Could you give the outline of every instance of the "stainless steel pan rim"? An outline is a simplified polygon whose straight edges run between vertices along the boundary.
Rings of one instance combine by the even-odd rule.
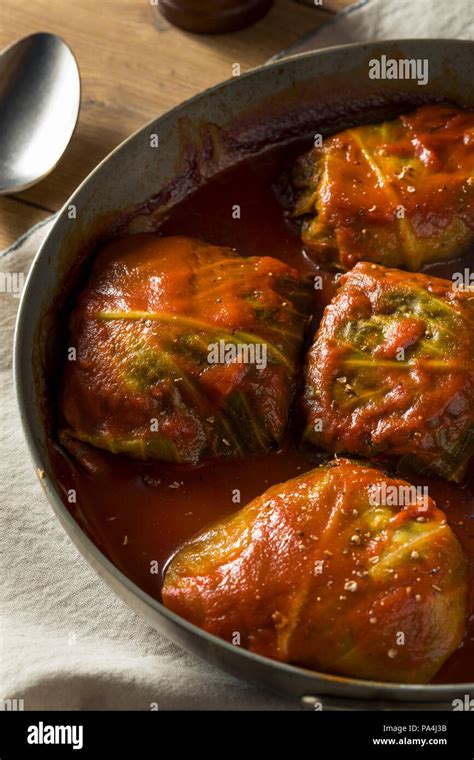
[[[442,45],[444,54],[449,50],[454,58],[459,54],[474,56],[474,43],[466,40],[396,40],[383,43],[355,43],[296,55],[256,69],[207,90],[145,125],[113,150],[84,180],[64,205],[35,258],[27,278],[19,310],[14,339],[14,379],[22,424],[34,464],[45,492],[60,522],[74,543],[96,571],[120,597],[152,625],[181,646],[232,673],[255,683],[303,699],[310,707],[317,699],[327,708],[432,709],[453,709],[452,700],[473,696],[474,683],[421,685],[385,683],[338,677],[274,661],[240,648],[209,634],[176,615],[142,590],[111,563],[86,535],[64,505],[57,485],[49,476],[50,466],[45,447],[41,444],[42,422],[35,394],[32,372],[32,354],[36,335],[31,313],[38,315],[59,284],[51,270],[51,260],[58,257],[58,246],[63,237],[67,238],[66,225],[67,208],[72,204],[80,207],[90,185],[97,188],[98,178],[109,164],[160,124],[185,114],[189,109],[206,103],[214,96],[242,87],[242,83],[261,79],[264,71],[278,73],[307,62],[313,66],[334,56],[337,65],[344,59],[374,51],[412,51],[414,46],[423,54],[434,53]],[[44,295],[46,280],[51,293]]]

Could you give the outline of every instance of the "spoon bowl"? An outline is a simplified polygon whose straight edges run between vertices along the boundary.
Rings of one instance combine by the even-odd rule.
[[[80,109],[80,78],[77,63],[68,45],[58,36],[48,33],[37,33],[22,39],[5,49],[0,56],[0,195],[25,189],[38,182],[51,172],[63,154],[73,134]]]

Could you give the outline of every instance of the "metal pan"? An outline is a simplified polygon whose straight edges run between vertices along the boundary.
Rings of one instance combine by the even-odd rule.
[[[210,89],[146,125],[111,153],[85,180],[66,203],[34,261],[22,297],[15,337],[15,381],[23,425],[40,481],[62,526],[93,568],[130,607],[176,643],[237,676],[294,697],[310,707],[316,698],[329,708],[431,709],[452,707],[452,699],[474,694],[474,684],[436,685],[399,685],[335,677],[272,661],[215,638],[170,612],[124,576],[99,550],[76,523],[63,503],[49,462],[44,404],[47,382],[46,370],[55,330],[54,302],[66,278],[91,243],[118,226],[128,232],[152,228],[167,208],[219,170],[283,140],[311,130],[317,132],[391,115],[426,100],[449,100],[465,107],[474,107],[474,42],[449,40],[406,40],[378,43],[350,45],[299,55],[255,70]],[[412,80],[375,80],[368,77],[369,61],[382,55],[397,59],[426,59],[429,63],[429,82],[424,86]]]

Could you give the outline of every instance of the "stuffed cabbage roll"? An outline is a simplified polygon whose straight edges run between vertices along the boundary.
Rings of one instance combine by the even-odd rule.
[[[433,105],[422,107],[410,114],[388,122],[349,129],[331,137],[299,160],[294,173],[295,206],[292,214],[303,219],[302,236],[307,252],[320,262],[330,262],[347,270],[361,259],[415,271],[425,264],[458,257],[474,239],[474,114],[454,107]]]
[[[273,446],[281,440],[286,425],[296,369],[308,316],[311,289],[290,266],[269,257],[242,258],[233,250],[182,237],[161,238],[150,233],[112,241],[99,252],[90,277],[72,313],[68,357],[65,366],[60,406],[64,422],[62,440],[78,440],[115,453],[123,452],[137,458],[196,463],[202,459],[223,455],[237,457]]]
[[[165,606],[209,632],[259,654],[293,664],[352,677],[401,682],[428,682],[462,640],[467,614],[467,588],[465,560],[460,545],[434,502],[404,481],[386,477],[381,471],[342,459],[271,488],[234,515],[217,523],[184,545],[169,563],[162,593]]]
[[[382,454],[400,457],[400,466],[456,481],[461,480],[474,450],[474,294],[469,290],[456,289],[452,282],[420,274],[411,274],[363,262],[342,277],[339,291],[326,309],[306,361],[304,404],[307,417],[305,439],[331,452],[350,453],[370,457]]]

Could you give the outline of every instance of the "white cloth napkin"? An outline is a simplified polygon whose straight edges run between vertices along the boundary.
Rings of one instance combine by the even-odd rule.
[[[23,437],[12,386],[11,371],[12,338],[18,300],[8,293],[0,293],[0,397],[2,402],[0,483],[1,489],[1,619],[0,700],[7,698],[23,699],[25,709],[149,709],[154,702],[162,709],[295,709],[297,703],[257,689],[225,674],[179,649],[143,622],[109,591],[78,553],[56,520],[36,479]],[[307,50],[345,42],[420,36],[474,38],[471,0],[370,0],[365,4],[337,17],[305,41],[298,49]],[[26,273],[33,256],[51,224],[49,220],[36,227],[0,256],[0,272]]]
[[[316,34],[309,34],[275,57],[280,57],[335,45],[370,41],[409,38],[441,38],[474,39],[474,9],[473,0],[360,0],[340,13],[318,30]]]

